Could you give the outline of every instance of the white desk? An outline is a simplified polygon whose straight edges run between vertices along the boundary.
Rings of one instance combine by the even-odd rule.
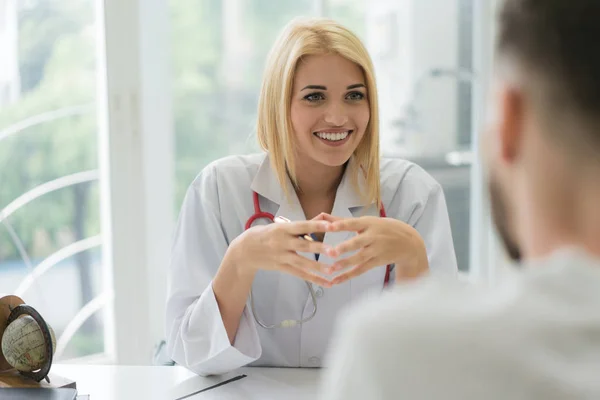
[[[90,400],[114,400],[163,399],[174,400],[204,388],[218,383],[240,374],[246,374],[247,377],[185,399],[187,400],[232,399],[286,399],[284,400],[315,399],[320,376],[319,369],[243,368],[233,373],[217,377],[200,377],[180,366],[109,366],[58,364],[53,366],[51,372],[58,374],[76,381],[79,395],[90,394]]]

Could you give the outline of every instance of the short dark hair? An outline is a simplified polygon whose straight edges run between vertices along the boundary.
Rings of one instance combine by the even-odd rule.
[[[560,119],[562,111],[571,114],[589,129],[585,141],[592,141],[598,145],[596,152],[600,147],[600,0],[505,0],[498,14],[498,27],[497,50],[500,55],[508,55],[514,58],[527,72],[534,81],[545,87],[536,89],[541,91],[544,105],[552,108],[548,113]],[[572,140],[573,137],[563,139]]]

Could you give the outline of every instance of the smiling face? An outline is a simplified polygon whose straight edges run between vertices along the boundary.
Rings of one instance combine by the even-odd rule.
[[[360,67],[354,63],[338,55],[312,55],[302,59],[298,64],[293,83],[291,106],[291,120],[294,132],[297,156],[300,164],[311,162],[333,167],[338,167],[347,162],[363,138],[370,119],[370,113],[367,90],[364,75]]]

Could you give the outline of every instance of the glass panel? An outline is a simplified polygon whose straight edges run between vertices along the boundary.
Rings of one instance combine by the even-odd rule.
[[[24,1],[0,0],[0,124],[0,210],[8,211],[6,207],[17,199],[30,198],[3,220],[0,229],[0,293],[19,293],[25,302],[35,307],[53,328],[59,340],[65,329],[82,307],[102,292],[98,185],[97,180],[97,136],[95,109],[96,79],[94,2],[90,0],[34,0]],[[58,354],[58,360],[102,352],[104,336],[102,314],[90,318],[76,333],[68,353]],[[51,267],[37,279],[30,282],[25,279],[36,267],[38,272],[47,267]]]

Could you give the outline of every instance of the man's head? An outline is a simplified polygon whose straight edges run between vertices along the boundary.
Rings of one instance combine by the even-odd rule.
[[[600,184],[600,54],[598,42],[600,36],[600,0],[505,0],[498,15],[498,37],[496,46],[495,81],[493,92],[493,101],[484,142],[488,162],[490,187],[494,220],[512,258],[519,259],[523,249],[528,257],[534,255],[530,245],[558,225],[568,228],[569,224],[580,223],[569,218],[569,207],[577,203],[581,190],[595,173]]]

